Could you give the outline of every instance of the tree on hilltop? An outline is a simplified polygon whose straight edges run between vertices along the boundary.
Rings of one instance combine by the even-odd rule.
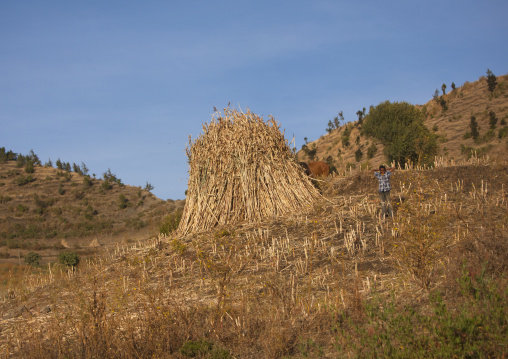
[[[497,84],[497,78],[492,72],[490,69],[487,69],[487,80],[488,88],[491,93],[493,92]]]

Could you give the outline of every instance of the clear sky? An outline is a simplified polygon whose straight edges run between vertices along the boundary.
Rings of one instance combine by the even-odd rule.
[[[165,1],[94,0],[78,1],[0,0],[0,146],[26,155],[32,148],[44,163],[49,159],[87,165],[91,172],[101,176],[108,168],[126,184],[144,187],[147,181],[155,187],[153,193],[163,199],[182,199],[187,186],[188,166],[185,148],[190,134],[194,139],[202,133],[202,123],[210,121],[214,106],[221,109],[229,105],[244,110],[248,108],[263,117],[273,115],[280,123],[288,139],[295,137],[298,149],[306,136],[311,141],[326,133],[327,123],[343,110],[346,121],[356,120],[356,111],[387,100],[424,104],[444,82],[449,90],[453,81],[457,86],[485,75],[488,67],[496,76],[508,73],[508,0],[354,1],[337,0]]]

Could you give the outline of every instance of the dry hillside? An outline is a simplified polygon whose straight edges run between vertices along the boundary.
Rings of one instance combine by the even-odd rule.
[[[42,254],[41,265],[54,260],[60,251],[70,249],[81,254],[92,254],[97,246],[147,239],[158,234],[157,228],[165,215],[182,206],[184,201],[162,201],[146,190],[112,181],[107,183],[102,179],[86,178],[82,174],[62,171],[52,167],[34,166],[34,173],[27,173],[24,166],[18,167],[16,161],[8,161],[0,164],[0,263],[10,262],[15,263],[23,262],[24,255],[30,251]]]
[[[395,170],[392,180],[397,216],[387,222],[377,217],[376,182],[370,172],[358,171],[329,178],[320,185],[325,198],[306,209],[260,222],[220,228],[192,235],[164,238],[140,245],[124,247],[80,264],[75,272],[56,266],[28,271],[23,282],[12,286],[0,306],[0,351],[5,357],[56,358],[189,358],[256,358],[419,357],[502,357],[508,353],[507,288],[508,253],[506,184],[508,180],[507,162],[502,165],[447,166],[429,170]]]
[[[439,155],[458,161],[469,158],[473,150],[477,156],[488,155],[491,159],[500,160],[507,158],[508,152],[508,75],[496,77],[498,84],[492,95],[488,89],[486,77],[482,77],[477,81],[473,83],[468,82],[448,93],[419,106],[425,114],[425,125],[439,136]],[[373,167],[386,162],[383,153],[384,146],[376,139],[362,137],[359,124],[355,121],[348,123],[308,144],[309,149],[317,148],[315,159],[325,161],[330,155],[335,166],[341,170],[347,167]],[[476,141],[466,135],[470,130],[471,115],[475,117],[479,125],[480,136]],[[497,122],[494,129],[490,128],[489,122],[491,110],[495,115]],[[310,160],[301,149],[298,153],[298,159],[305,161]],[[377,151],[369,159],[368,148],[374,145]],[[363,154],[361,159],[357,160],[355,153],[359,148]],[[445,107],[440,104],[441,100],[445,100]]]

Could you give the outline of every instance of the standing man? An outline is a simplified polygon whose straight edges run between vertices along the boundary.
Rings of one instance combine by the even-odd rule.
[[[389,179],[392,172],[396,169],[393,167],[387,170],[385,166],[381,165],[378,170],[372,170],[372,171],[379,182],[379,186],[378,190],[382,208],[382,215],[384,219],[388,213],[389,217],[393,217],[393,212],[390,197],[390,193],[391,187]]]

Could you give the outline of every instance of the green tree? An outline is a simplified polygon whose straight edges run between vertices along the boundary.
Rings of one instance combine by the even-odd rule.
[[[41,165],[41,162],[37,155],[34,153],[33,149],[31,149],[28,156],[27,157],[28,161],[32,162],[35,165]]]
[[[74,172],[82,175],[83,174],[80,166],[75,163],[73,163],[72,168],[73,166],[73,170]]]
[[[418,108],[406,102],[395,102],[385,101],[376,106],[371,106],[368,114],[365,118],[362,127],[362,134],[373,137],[380,141],[385,147],[385,156],[389,162],[395,161],[403,165],[409,160],[415,163],[424,163],[428,164],[432,163],[437,151],[437,136],[431,133],[424,124],[424,115]]]
[[[363,157],[363,153],[361,149],[359,147],[356,152],[355,150],[355,158],[357,162],[361,161],[362,157]]]
[[[473,137],[474,140],[477,140],[479,136],[479,129],[478,124],[474,115],[472,115],[470,121],[471,137]]]
[[[307,155],[308,155],[311,161],[313,161],[314,160],[318,149],[317,148],[316,144],[314,143],[312,147],[312,148],[307,151]]]
[[[443,93],[444,96],[446,93],[446,86],[447,88],[446,84],[443,83],[441,88]]]
[[[87,176],[89,172],[89,170],[84,162],[81,162],[81,171],[83,175]]]
[[[363,110],[358,110],[356,113],[356,114],[358,117],[358,124],[360,124],[361,125],[365,116],[366,112],[366,108],[364,107],[363,106]]]
[[[439,90],[437,89],[436,89],[433,95],[433,99],[436,101],[438,101],[440,96],[439,94]]]
[[[59,263],[66,266],[74,268],[75,267],[79,264],[80,260],[79,254],[78,256],[76,252],[60,252],[57,258]]]
[[[335,117],[333,121],[335,128],[339,128],[345,121],[343,113],[343,111],[340,111],[336,117]]]
[[[145,186],[144,189],[149,192],[151,192],[154,188],[154,186],[152,185],[147,181]]]
[[[328,124],[328,128],[327,126],[326,130],[329,134],[330,133],[335,129],[334,126],[334,125],[331,120],[329,120]]]
[[[487,69],[487,80],[488,88],[491,93],[493,92],[497,84],[497,78],[492,72],[490,69]]]
[[[330,170],[330,174],[331,173],[337,172],[337,169],[334,163],[334,161],[331,155],[330,155],[326,158],[325,162],[329,165]]]
[[[456,87],[455,83],[453,81],[451,85],[452,91],[455,91]]]

